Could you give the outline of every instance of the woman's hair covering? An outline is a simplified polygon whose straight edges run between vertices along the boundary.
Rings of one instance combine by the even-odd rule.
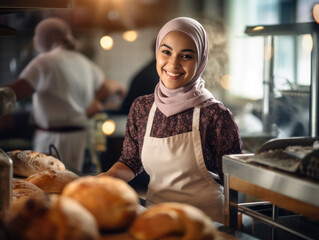
[[[206,32],[202,25],[194,19],[186,17],[178,17],[168,22],[162,27],[157,36],[156,47],[156,55],[158,51],[161,43],[163,39],[169,32],[176,31],[180,31],[185,33],[191,37],[194,42],[196,46],[197,54],[197,71],[192,81],[198,79],[202,74],[206,67],[208,57],[209,49],[209,44]]]
[[[205,87],[205,81],[200,77],[205,70],[208,58],[209,44],[206,32],[202,25],[194,19],[186,17],[178,17],[167,22],[160,30],[157,37],[156,46],[156,56],[159,50],[161,42],[168,33],[174,31],[180,31],[188,35],[194,42],[196,46],[197,62],[197,68],[194,77],[183,87],[176,89],[167,89],[160,80],[155,89],[154,96],[155,94],[155,102],[157,106],[161,111],[161,112],[167,116],[171,116],[196,106],[204,107],[216,102],[215,98],[213,96]]]
[[[61,19],[53,17],[47,18],[38,23],[35,29],[34,40],[34,44],[37,51],[41,53],[49,51],[57,45],[62,45],[68,49],[75,50],[75,40],[72,34],[71,28],[68,23]]]

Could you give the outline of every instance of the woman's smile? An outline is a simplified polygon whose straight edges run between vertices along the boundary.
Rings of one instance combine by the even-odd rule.
[[[165,70],[164,70],[167,75],[169,78],[177,80],[179,77],[183,75],[183,73],[170,72]]]

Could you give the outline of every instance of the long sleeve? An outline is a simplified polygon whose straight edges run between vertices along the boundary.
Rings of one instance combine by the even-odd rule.
[[[243,146],[240,136],[238,127],[232,114],[226,107],[221,107],[212,117],[212,119],[207,128],[207,145],[209,150],[206,154],[206,165],[210,171],[214,171],[218,174],[223,182],[222,159],[223,155],[230,154],[238,154],[242,153]],[[207,156],[210,155],[210,157]]]

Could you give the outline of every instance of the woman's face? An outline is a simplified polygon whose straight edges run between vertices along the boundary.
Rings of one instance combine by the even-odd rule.
[[[192,79],[196,72],[197,66],[197,57],[196,46],[192,39],[186,34],[182,32],[178,31],[174,31],[168,33],[163,39],[158,50],[156,59],[157,61],[156,65],[158,74],[161,80],[165,86],[169,89],[176,89],[182,87],[188,83]]]

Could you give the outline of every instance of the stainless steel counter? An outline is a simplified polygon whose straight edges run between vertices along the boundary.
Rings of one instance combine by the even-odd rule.
[[[289,197],[296,199],[314,206],[319,207],[319,183],[307,178],[287,173],[281,171],[277,171],[273,169],[268,169],[259,165],[253,163],[249,163],[244,159],[254,154],[242,154],[240,155],[233,155],[225,156],[223,160],[223,169],[224,173],[237,177],[241,179],[252,183],[260,187],[265,188]]]
[[[226,226],[237,230],[238,224],[238,211],[245,211],[245,209],[238,204],[238,192],[244,193],[262,200],[267,201],[281,208],[300,214],[317,221],[319,220],[319,183],[310,179],[271,168],[247,161],[254,154],[242,154],[238,155],[227,155],[223,157],[224,184],[225,190],[225,204]],[[277,225],[273,219],[265,218],[257,213],[256,217],[265,222],[276,227],[285,228]],[[300,235],[303,238],[308,239],[306,236]],[[291,232],[297,235],[299,234],[292,231]]]

